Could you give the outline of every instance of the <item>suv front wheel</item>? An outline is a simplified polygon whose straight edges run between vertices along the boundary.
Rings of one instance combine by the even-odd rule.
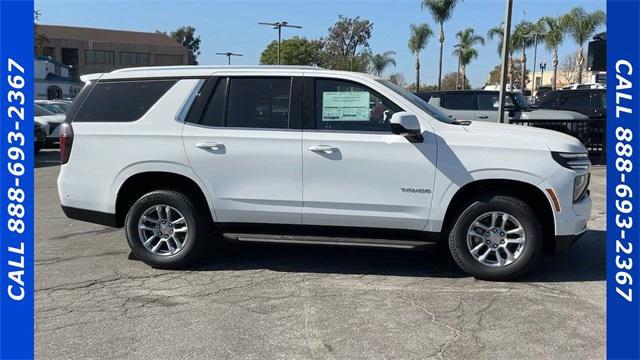
[[[501,281],[513,279],[524,275],[533,265],[541,253],[542,245],[542,233],[540,223],[535,213],[526,203],[514,197],[497,195],[482,198],[475,200],[462,211],[449,235],[449,248],[456,263],[466,272],[479,279]]]
[[[167,190],[158,190],[146,194],[139,198],[131,207],[126,217],[125,222],[127,239],[131,249],[135,256],[147,264],[159,268],[181,268],[194,262],[201,254],[201,250],[207,234],[207,220],[187,196],[179,192]]]

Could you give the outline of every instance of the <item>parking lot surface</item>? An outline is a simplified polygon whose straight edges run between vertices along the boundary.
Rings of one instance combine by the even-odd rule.
[[[594,167],[591,189],[594,207],[588,233],[571,248],[556,257],[544,257],[526,279],[508,283],[478,281],[462,273],[436,249],[421,251],[301,246],[233,244],[209,256],[188,271],[155,270],[131,258],[123,231],[66,219],[59,206],[56,187],[58,151],[46,150],[36,156],[36,244],[35,315],[36,357],[42,359],[235,359],[527,359],[590,359],[605,358],[605,167]]]

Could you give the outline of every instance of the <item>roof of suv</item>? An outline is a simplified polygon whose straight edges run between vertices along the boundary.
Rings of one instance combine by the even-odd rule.
[[[378,77],[368,74],[356,72],[330,70],[318,67],[310,66],[285,66],[279,65],[275,66],[271,65],[249,66],[206,66],[199,65],[195,66],[177,66],[155,67],[141,67],[121,69],[109,73],[99,74],[89,74],[83,76],[83,80],[93,80],[98,78],[105,79],[155,78],[162,77],[188,77],[209,76],[219,71],[226,71],[255,73],[264,72],[275,73],[300,72],[311,73],[319,75],[326,74],[341,74],[346,76],[373,79],[379,79]]]

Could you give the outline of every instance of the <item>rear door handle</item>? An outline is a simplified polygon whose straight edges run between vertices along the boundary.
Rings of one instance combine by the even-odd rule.
[[[196,147],[203,149],[218,150],[222,149],[224,148],[224,144],[222,144],[214,142],[201,142],[196,144]]]
[[[315,152],[321,152],[330,153],[337,152],[339,149],[336,147],[328,145],[312,145],[308,147],[308,150]]]

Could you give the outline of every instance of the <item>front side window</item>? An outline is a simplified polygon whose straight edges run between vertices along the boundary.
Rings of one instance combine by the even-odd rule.
[[[347,81],[318,79],[315,83],[315,119],[316,129],[359,131],[380,131],[391,132],[390,119],[394,112],[402,111],[395,104],[361,85]]]
[[[569,95],[561,96],[558,103],[560,109],[588,109],[590,101],[588,94],[571,94]]]
[[[149,81],[138,81],[106,82],[98,83],[93,87],[73,119],[76,122],[130,122],[135,121],[142,117],[176,82],[176,80],[153,80]]]
[[[229,80],[226,127],[269,128],[289,128],[291,82],[291,78],[233,78]]]

